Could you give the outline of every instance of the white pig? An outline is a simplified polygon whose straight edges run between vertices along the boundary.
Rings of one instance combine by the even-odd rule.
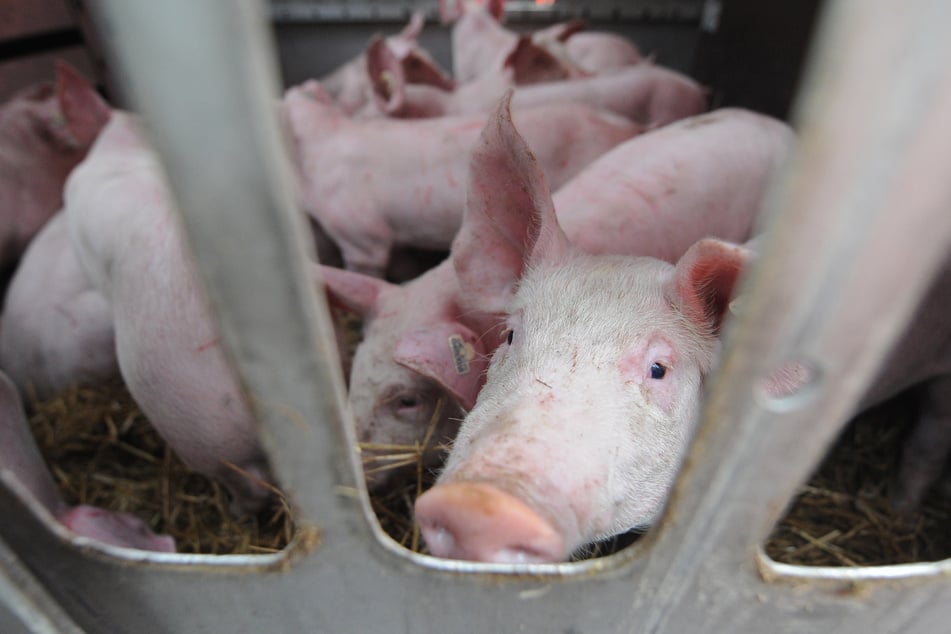
[[[67,235],[66,217],[61,213],[53,217],[29,245],[10,283],[0,320],[0,366],[24,393],[43,401],[72,385],[93,385],[118,374],[111,308],[103,295],[95,289],[82,269]]]
[[[726,109],[682,121],[631,139],[597,160],[555,195],[555,207],[572,240],[597,253],[644,254],[675,262],[697,239],[710,235],[741,242],[749,238],[767,182],[791,147],[794,135],[783,122],[744,110]],[[360,314],[364,320],[363,340],[357,348],[350,377],[350,403],[357,425],[358,436],[363,442],[412,444],[423,439],[439,398],[447,403],[435,428],[438,443],[455,436],[461,408],[471,409],[482,384],[486,358],[500,342],[498,325],[504,318],[504,305],[489,300],[472,283],[461,289],[458,276],[480,260],[498,237],[482,224],[464,223],[454,244],[451,258],[417,279],[399,287],[367,276],[324,267],[324,278],[331,300]],[[508,204],[505,193],[516,183],[504,164],[495,172],[483,161],[471,169],[469,203],[488,205],[496,191],[499,205]],[[372,483],[382,485],[386,478],[377,474]],[[485,185],[473,192],[475,178]],[[510,239],[518,243],[523,239],[514,234]]]
[[[438,65],[425,50],[418,45],[418,38],[424,25],[424,15],[415,11],[406,27],[398,34],[385,39],[398,60],[401,70],[406,74],[408,82],[425,84],[451,90],[455,83]],[[367,68],[367,54],[363,52],[320,79],[321,83],[334,98],[343,111],[351,114],[361,111],[369,102],[372,96]]]
[[[48,219],[62,207],[62,187],[69,173],[83,158],[109,116],[109,108],[90,85],[79,73],[63,62],[57,62],[55,83],[46,82],[25,88],[0,107],[0,278],[12,267],[30,241]]]
[[[174,539],[166,535],[155,535],[143,520],[129,513],[111,511],[87,505],[68,506],[61,496],[46,467],[30,430],[17,390],[9,379],[0,371],[0,470],[9,473],[35,501],[44,507],[60,522],[74,533],[116,546],[164,552],[175,552]]]
[[[720,347],[719,334],[736,281],[751,254],[745,248],[712,238],[698,241],[673,265],[653,258],[588,255],[570,243],[557,221],[543,181],[527,148],[508,119],[498,119],[498,125],[487,127],[483,143],[473,157],[473,169],[507,170],[518,175],[509,204],[468,205],[466,223],[479,224],[494,240],[482,242],[482,258],[473,258],[459,285],[483,304],[505,306],[505,342],[492,357],[485,386],[464,421],[438,483],[416,501],[416,516],[431,553],[442,557],[506,563],[551,562],[565,559],[579,546],[652,523],[662,509],[698,421],[705,379],[715,367]],[[918,382],[929,381],[930,410],[917,437],[940,442],[938,447],[913,446],[914,457],[942,467],[946,459],[951,438],[947,382],[951,364],[951,326],[946,318],[951,278],[945,271],[916,320],[918,326],[896,349],[861,406],[866,407]],[[488,191],[489,182],[477,184],[477,191]],[[526,241],[511,241],[513,235],[528,236]]]
[[[647,62],[621,69],[610,75],[597,75],[518,86],[514,89],[513,106],[516,110],[545,104],[576,103],[611,111],[651,128],[665,125],[682,118],[702,113],[707,107],[705,90],[687,75]],[[374,81],[373,85],[380,109],[390,117],[409,118],[438,117],[490,111],[514,82],[510,73],[499,73],[459,87],[451,92],[431,86],[402,83],[398,72],[389,72],[385,82]]]
[[[463,213],[468,154],[488,115],[448,117],[433,121],[352,120],[328,103],[318,82],[309,82],[289,90],[284,100],[287,119],[296,144],[305,208],[340,248],[346,268],[382,277],[394,245],[436,250],[447,249],[459,227]],[[642,127],[616,115],[575,104],[554,104],[519,111],[516,116],[535,149],[540,162],[553,185],[562,184],[605,151],[641,132]]]
[[[136,403],[179,457],[192,469],[222,482],[232,494],[232,508],[237,512],[257,510],[268,496],[266,459],[257,439],[253,415],[237,378],[222,349],[207,296],[185,242],[179,218],[158,161],[142,137],[132,116],[116,111],[84,162],[77,167],[66,183],[64,212],[71,242],[91,283],[107,300],[111,309],[120,371]]]

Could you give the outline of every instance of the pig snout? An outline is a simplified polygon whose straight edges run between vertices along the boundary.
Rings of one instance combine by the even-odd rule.
[[[486,562],[515,564],[556,562],[566,558],[566,543],[557,529],[537,512],[515,497],[489,484],[474,482],[460,482],[438,485],[418,498],[415,508],[416,518],[431,553],[438,557]]]
[[[74,533],[116,546],[159,552],[176,552],[175,541],[171,536],[154,534],[146,522],[132,514],[110,511],[86,505],[81,505],[70,509],[58,517],[59,521]]]

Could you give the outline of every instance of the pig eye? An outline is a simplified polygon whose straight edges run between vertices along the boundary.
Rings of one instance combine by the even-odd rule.
[[[403,396],[398,399],[398,403],[401,408],[414,408],[418,406],[419,402],[417,398],[412,396]]]
[[[656,380],[663,379],[667,371],[667,367],[662,364],[663,363],[655,362],[650,366],[650,374],[651,378]]]
[[[510,328],[506,328],[501,334],[502,337],[506,339],[508,345],[512,344],[514,336],[514,330]]]

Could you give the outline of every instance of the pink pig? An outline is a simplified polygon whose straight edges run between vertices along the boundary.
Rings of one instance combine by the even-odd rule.
[[[424,249],[447,249],[459,227],[463,213],[468,154],[486,120],[486,114],[443,118],[433,121],[352,120],[324,100],[318,83],[309,82],[288,91],[284,101],[289,125],[295,140],[302,177],[305,208],[339,247],[346,267],[382,277],[394,245],[410,246]],[[641,127],[615,115],[572,104],[555,104],[519,111],[516,115],[553,187],[561,185],[604,152],[641,131]]]
[[[582,69],[589,72],[599,74],[607,74],[641,62],[644,58],[636,45],[625,37],[614,33],[606,32],[586,32],[572,33],[564,42],[569,58]]]
[[[765,184],[793,143],[792,133],[784,123],[746,111],[729,109],[689,119],[629,140],[598,160],[556,194],[555,203],[572,239],[595,251],[650,255],[676,261],[697,239],[710,234],[741,242],[749,237]],[[423,439],[439,399],[446,403],[437,423],[434,442],[445,442],[455,435],[461,410],[471,410],[482,383],[487,357],[500,342],[498,331],[506,308],[473,283],[467,271],[478,264],[481,252],[496,238],[483,224],[465,222],[453,246],[451,258],[417,279],[399,287],[367,276],[324,267],[324,278],[331,300],[364,316],[364,336],[354,355],[349,397],[360,440],[371,443],[411,445]],[[487,161],[479,161],[471,170],[469,205],[507,205],[513,181],[506,162],[490,173]],[[584,193],[596,190],[599,181],[606,194],[587,205]],[[370,484],[382,485],[387,478],[376,474]],[[709,183],[709,190],[693,185],[697,181]],[[466,287],[460,286],[460,274],[466,276]],[[509,239],[518,243],[523,239],[513,234]],[[708,190],[720,200],[708,200]],[[508,116],[506,110],[493,116]]]
[[[614,74],[587,76],[582,78],[540,83],[516,87],[512,102],[516,110],[542,104],[577,103],[612,111],[648,127],[659,127],[682,118],[703,112],[706,108],[705,91],[693,80],[678,72],[646,62],[618,70]],[[461,86],[451,92],[430,86],[402,83],[398,72],[387,73],[385,82],[374,81],[373,86],[380,109],[390,116],[408,118],[432,117],[490,111],[512,84],[511,72],[498,74]]]
[[[73,384],[92,385],[116,375],[118,371],[112,322],[112,311],[104,296],[92,286],[82,269],[67,235],[66,219],[62,213],[53,217],[30,244],[11,282],[0,319],[0,365],[24,394],[30,394],[41,400],[47,399]]]
[[[586,26],[582,20],[559,23],[529,34],[519,34],[507,29],[500,24],[504,16],[504,1],[477,2],[454,0],[441,0],[439,4],[441,18],[444,23],[454,23],[451,36],[454,76],[459,84],[463,85],[498,73],[520,39],[529,41],[535,49],[558,62],[559,74],[548,76],[547,80],[581,77],[590,74],[608,73],[640,61],[642,57],[637,46],[622,36],[606,32],[580,32]],[[530,79],[516,83],[532,83],[547,79],[528,75]]]
[[[31,433],[17,390],[6,376],[0,371],[0,470],[9,473],[23,487],[23,492],[30,495],[60,522],[76,534],[116,546],[163,552],[175,552],[175,544],[172,537],[154,534],[143,520],[128,513],[116,512],[85,505],[71,507],[63,500],[46,467]]]
[[[371,41],[366,53],[366,67],[374,101],[373,105],[359,112],[361,117],[371,117],[381,114],[403,118],[416,118],[441,116],[454,106],[447,105],[444,93],[454,92],[432,84],[424,86],[422,82],[414,81],[404,62],[386,39],[379,35]],[[510,87],[586,76],[551,52],[552,46],[538,46],[530,36],[513,36],[512,44],[501,57],[496,69],[456,88],[451,102],[485,102],[485,95],[500,95]],[[410,91],[433,91],[433,99],[418,99],[406,104],[404,93],[408,84]]]
[[[111,309],[119,368],[132,396],[164,439],[188,466],[223,483],[232,494],[232,508],[237,512],[257,510],[268,496],[266,460],[257,437],[253,415],[237,378],[222,349],[208,299],[185,243],[178,215],[164,179],[162,168],[129,115],[116,111],[84,162],[71,175],[65,188],[65,215],[71,244],[92,285],[106,298]]]
[[[541,173],[509,119],[489,128],[473,160],[473,174],[507,171],[519,176],[508,184],[508,205],[493,178],[475,179],[475,197],[490,198],[495,204],[469,204],[465,225],[482,226],[480,252],[459,275],[459,286],[484,305],[505,307],[504,343],[491,358],[485,385],[461,427],[438,483],[416,501],[416,516],[431,553],[443,557],[505,563],[553,562],[566,559],[577,547],[634,528],[647,528],[661,512],[698,420],[705,379],[715,367],[720,347],[719,335],[737,279],[751,255],[745,248],[712,238],[697,241],[674,265],[652,258],[586,254],[571,243],[558,224]],[[912,488],[921,486],[921,473],[937,478],[951,448],[948,380],[951,358],[947,353],[951,332],[946,315],[951,289],[951,269],[941,275],[917,318],[918,327],[897,348],[861,406],[868,406],[921,381],[928,382],[929,411],[917,433],[902,480]]]
[[[385,38],[408,82],[430,85],[449,90],[455,86],[454,80],[445,73],[426,51],[418,46],[418,39],[424,24],[423,13],[415,12],[406,27],[397,35]],[[343,111],[351,114],[361,111],[369,102],[372,95],[369,77],[367,73],[367,53],[362,53],[322,78],[321,83],[334,98]]]
[[[0,108],[0,276],[12,267],[32,238],[49,218],[62,207],[62,187],[69,173],[84,157],[89,147],[109,117],[109,108],[81,75],[63,62],[58,62],[55,83],[43,83],[24,89]]]

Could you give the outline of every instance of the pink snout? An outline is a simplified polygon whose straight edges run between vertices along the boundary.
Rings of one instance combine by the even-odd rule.
[[[79,505],[59,515],[58,520],[74,533],[109,544],[122,547],[161,552],[176,552],[175,540],[167,535],[156,535],[143,520],[129,513],[108,511],[100,508],[84,505]]]
[[[541,563],[561,561],[566,558],[565,541],[553,525],[526,504],[511,495],[485,483],[462,482],[435,486],[416,501],[415,514],[425,540],[431,553],[438,557],[496,563]]]

